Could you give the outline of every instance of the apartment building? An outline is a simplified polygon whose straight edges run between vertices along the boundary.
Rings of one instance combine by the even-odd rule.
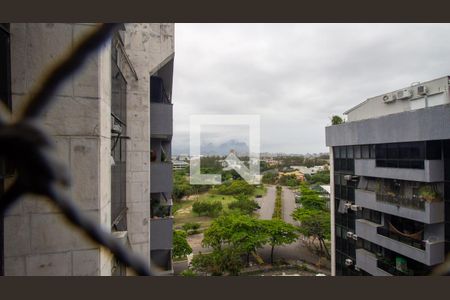
[[[96,54],[92,55],[79,72],[67,80],[57,93],[55,100],[43,118],[43,126],[54,137],[59,157],[68,167],[73,180],[69,195],[84,212],[148,262],[153,259],[152,264],[164,272],[171,271],[172,230],[170,221],[162,225],[153,221],[159,213],[154,207],[157,196],[163,194],[169,208],[171,203],[171,166],[153,162],[154,154],[162,162],[160,149],[170,152],[170,143],[172,132],[172,109],[171,98],[174,55],[174,24],[164,23],[129,23],[121,26],[110,40]],[[45,199],[31,196],[23,197],[4,215],[0,239],[1,267],[3,275],[126,275],[130,272],[114,258],[109,251],[90,241],[76,228],[66,222],[62,213]],[[19,112],[24,99],[47,67],[72,48],[79,38],[98,25],[93,24],[39,23],[13,23],[0,25],[0,99],[11,109],[13,117]],[[12,171],[2,166],[0,174],[0,195],[13,179]]]
[[[429,275],[433,269],[444,261],[450,250],[450,114],[449,76],[421,83],[368,99],[346,112],[347,123],[326,127],[326,143],[330,148],[331,173],[332,248],[332,275],[370,275],[381,276],[404,275]]]

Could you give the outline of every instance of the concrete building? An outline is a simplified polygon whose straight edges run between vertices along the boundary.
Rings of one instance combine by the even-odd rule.
[[[414,85],[369,99],[346,112],[348,123],[326,127],[326,143],[330,148],[331,167],[332,253],[332,274],[337,275],[427,275],[438,265],[442,263],[450,249],[450,133],[450,110],[449,77],[440,78]]]
[[[122,26],[97,54],[92,56],[77,74],[71,77],[57,93],[56,100],[43,118],[43,124],[56,142],[59,157],[69,167],[72,178],[71,197],[84,212],[149,262],[151,257],[155,259],[155,264],[170,272],[172,236],[171,223],[154,222],[154,200],[163,193],[168,206],[171,204],[171,189],[172,183],[170,163],[150,163],[153,149],[156,153],[157,159],[161,161],[161,148],[170,153],[170,142],[172,134],[172,109],[171,98],[174,51],[174,24],[156,23],[130,23]],[[78,229],[68,225],[60,211],[45,199],[29,196],[22,199],[5,215],[1,239],[4,243],[1,260],[3,273],[7,275],[124,275],[129,273],[109,252],[84,237]],[[94,28],[95,24],[68,24],[56,23],[44,24],[13,23],[0,25],[1,98],[11,108],[13,115],[17,114],[26,96],[48,65],[72,48],[80,37]],[[0,178],[0,191],[13,180],[4,169]]]

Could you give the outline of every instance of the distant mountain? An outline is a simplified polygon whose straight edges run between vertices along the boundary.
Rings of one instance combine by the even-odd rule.
[[[201,154],[209,156],[214,155],[218,155],[222,156],[227,155],[229,154],[231,150],[234,150],[237,155],[248,155],[249,149],[248,144],[244,142],[241,142],[233,139],[228,141],[227,141],[218,145],[217,144],[209,143],[205,143],[201,145]]]

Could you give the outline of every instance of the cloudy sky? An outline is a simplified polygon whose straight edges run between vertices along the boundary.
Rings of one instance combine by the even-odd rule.
[[[306,153],[325,152],[325,126],[330,125],[330,115],[339,114],[370,97],[405,87],[414,82],[429,80],[450,74],[450,24],[175,24],[175,57],[173,98],[174,108],[174,123],[173,154],[189,153],[189,116],[193,114],[258,114],[261,118],[261,152]],[[224,139],[229,139],[228,135],[224,134]]]

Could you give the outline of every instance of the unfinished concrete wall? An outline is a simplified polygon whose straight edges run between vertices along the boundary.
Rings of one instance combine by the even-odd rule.
[[[131,23],[125,25],[124,40],[125,50],[136,72],[138,80],[129,81],[127,88],[127,134],[130,138],[127,145],[127,207],[128,237],[133,250],[140,254],[149,260],[150,254],[150,148],[150,72],[156,68],[164,61],[174,53],[174,24],[156,23]]]
[[[86,214],[106,228],[110,230],[110,189],[111,175],[110,154],[110,45],[106,44],[98,54],[92,56],[79,73],[69,79],[57,93],[56,100],[44,116],[44,126],[55,138],[59,156],[69,167],[72,177],[71,197]],[[90,241],[77,229],[68,225],[60,211],[45,199],[28,196],[22,198],[5,217],[5,275],[109,275],[111,271],[111,255]],[[72,47],[77,38],[95,25],[83,24],[51,24],[11,24],[11,65],[13,113],[17,115],[25,97],[47,66],[53,62]]]

